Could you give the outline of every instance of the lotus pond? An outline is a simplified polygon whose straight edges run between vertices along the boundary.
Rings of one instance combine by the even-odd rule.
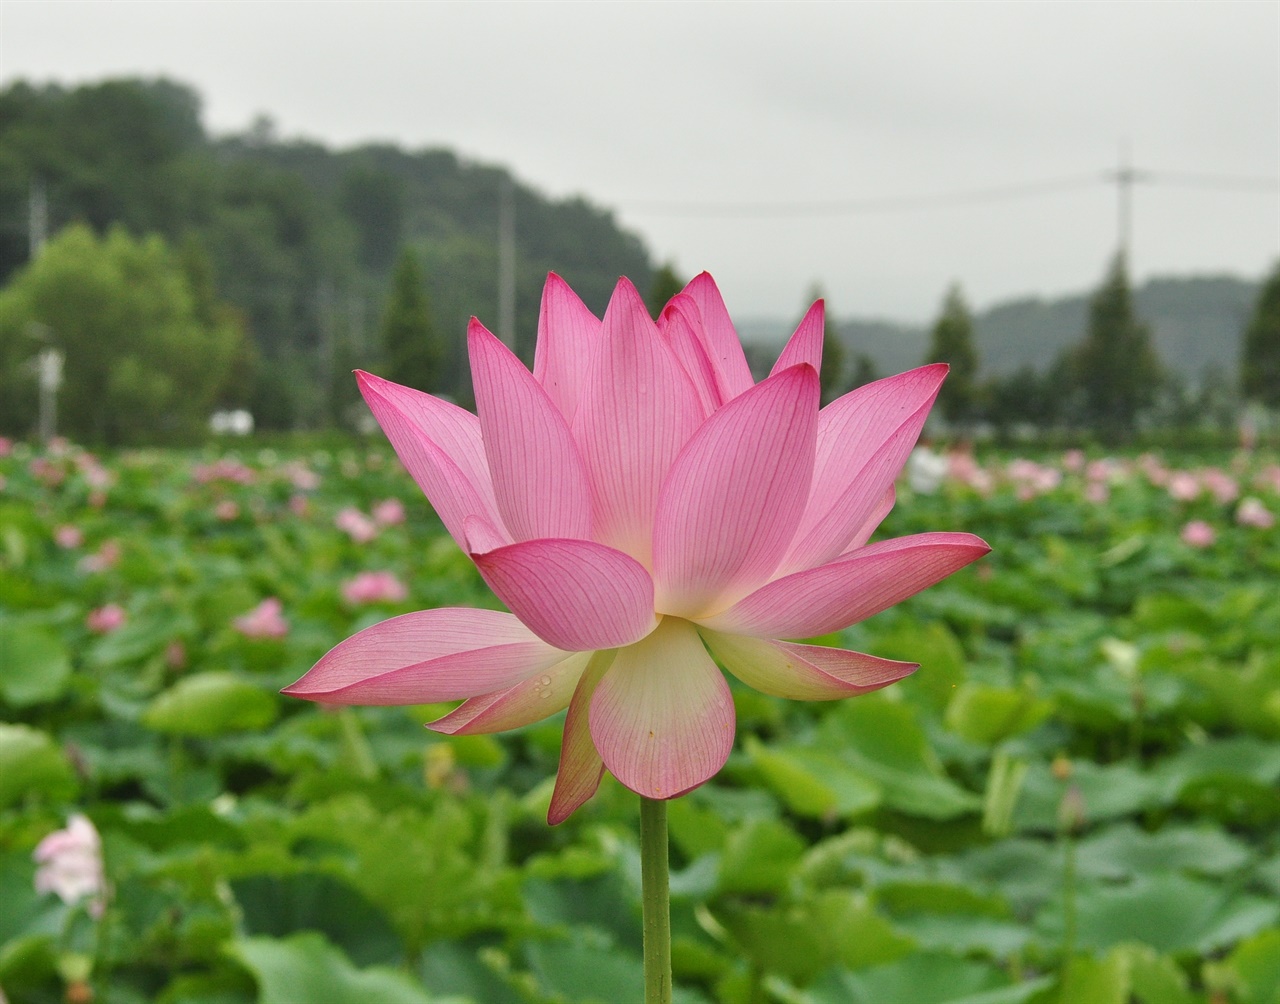
[[[341,638],[393,614],[440,605],[494,606],[496,602],[384,444],[309,450],[89,453],[63,443],[46,450],[4,443],[0,454],[0,986],[8,1001],[192,1004],[540,1004],[642,999],[637,798],[607,777],[598,796],[557,828],[545,823],[560,742],[560,719],[503,736],[438,737],[421,726],[449,706],[328,710],[278,695]],[[722,774],[669,806],[676,1001],[735,1004],[1273,1004],[1280,999],[1280,527],[1280,470],[1274,456],[1068,455],[1029,460],[996,455],[953,459],[950,478],[927,495],[905,484],[881,534],[967,529],[992,543],[993,554],[941,584],[824,642],[922,664],[915,676],[879,693],[837,703],[786,703],[733,684],[739,722],[737,746]],[[100,833],[105,880],[70,893],[35,860],[38,845],[79,813]]]

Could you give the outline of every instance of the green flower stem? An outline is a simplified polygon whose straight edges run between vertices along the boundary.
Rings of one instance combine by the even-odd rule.
[[[643,941],[645,984],[645,1004],[670,1004],[672,996],[671,944],[667,810],[666,802],[641,797],[640,817],[641,839]]]

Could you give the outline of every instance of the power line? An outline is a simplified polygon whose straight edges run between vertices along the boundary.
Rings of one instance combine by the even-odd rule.
[[[733,218],[750,219],[902,212],[986,204],[1040,197],[1116,183],[1125,188],[1137,182],[1220,190],[1269,192],[1280,191],[1280,178],[1140,170],[1123,165],[1119,169],[1031,182],[919,195],[776,202],[741,202],[617,200],[627,210],[653,215],[693,218]]]

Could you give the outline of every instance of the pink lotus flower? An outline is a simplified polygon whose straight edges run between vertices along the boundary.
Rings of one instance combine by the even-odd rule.
[[[127,615],[124,609],[117,604],[110,603],[93,610],[86,617],[86,626],[91,632],[99,634],[107,634],[123,626],[127,619]]]
[[[282,602],[277,598],[272,597],[264,600],[249,612],[233,621],[234,627],[244,636],[250,638],[281,638],[288,634],[289,626],[282,614]]]
[[[1200,549],[1206,548],[1213,545],[1216,540],[1216,533],[1212,526],[1202,520],[1194,520],[1186,524],[1183,528],[1180,535],[1182,542],[1188,546]]]
[[[54,532],[54,539],[58,547],[69,550],[79,548],[83,543],[83,533],[79,527],[70,524],[57,527]]]
[[[407,589],[392,573],[384,571],[360,573],[343,585],[342,590],[343,597],[350,603],[357,604],[384,602],[401,602],[407,597]]]
[[[352,506],[341,510],[335,517],[334,526],[346,533],[356,543],[366,543],[374,539],[378,533],[378,526],[368,516]]]
[[[373,507],[372,516],[376,523],[382,526],[400,525],[405,521],[406,515],[403,503],[398,499],[392,498],[378,503]]]
[[[819,369],[823,327],[821,301],[806,314],[768,378],[756,385],[714,280],[701,274],[669,303],[655,326],[634,286],[621,279],[601,323],[554,273],[544,291],[533,373],[475,319],[467,337],[478,415],[363,372],[357,375],[366,400],[403,462],[492,589],[512,612],[450,608],[406,614],[367,628],[338,645],[284,692],[327,704],[404,704],[467,699],[429,727],[444,734],[491,732],[527,725],[567,707],[562,753],[548,821],[560,822],[593,795],[606,769],[633,792],[663,800],[696,788],[720,770],[734,745],[735,715],[729,687],[715,659],[745,683],[769,694],[810,701],[864,694],[900,679],[919,667],[838,649],[788,642],[840,630],[909,597],[990,551],[969,533],[929,533],[867,544],[894,501],[893,482],[914,444],[947,370],[940,363],[866,385],[819,411]]]
[[[1275,517],[1258,498],[1247,497],[1240,503],[1235,516],[1238,525],[1262,529],[1270,529],[1275,523]]]
[[[103,542],[94,554],[84,556],[78,563],[79,570],[86,573],[100,573],[115,567],[119,562],[122,556],[122,548],[118,541],[110,540]]]
[[[100,837],[92,822],[86,817],[77,813],[69,817],[67,829],[52,832],[43,838],[32,853],[38,866],[34,881],[35,892],[42,894],[53,892],[69,905],[88,899],[88,912],[95,917],[100,917],[104,911],[106,889]]]

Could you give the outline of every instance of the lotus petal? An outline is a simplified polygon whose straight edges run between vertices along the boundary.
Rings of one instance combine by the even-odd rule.
[[[699,620],[699,624],[717,631],[763,638],[808,638],[839,630],[871,616],[937,582],[989,552],[991,548],[979,538],[967,533],[935,532],[892,539],[863,547],[830,563],[773,580],[723,612]]]
[[[603,776],[604,765],[591,737],[589,726],[589,707],[597,686],[615,658],[614,651],[601,651],[593,654],[575,689],[566,718],[558,770],[548,813],[548,821],[552,826],[562,822],[595,793]]]
[[[918,669],[918,664],[889,660],[847,650],[774,641],[721,633],[703,629],[700,633],[711,652],[742,682],[764,693],[795,700],[831,700],[871,692],[893,683]]]
[[[543,538],[591,538],[591,498],[586,469],[564,417],[548,395],[514,354],[474,318],[468,332],[468,343],[478,412],[497,508],[513,541],[524,541]]]
[[[570,425],[574,419],[582,386],[598,342],[601,323],[561,277],[553,272],[548,274],[542,297],[534,359],[533,374]]]
[[[742,346],[716,283],[708,273],[703,272],[690,281],[682,292],[698,305],[702,323],[698,330],[704,342],[706,354],[715,374],[721,400],[727,402],[750,388],[754,383]]]
[[[522,727],[544,719],[566,707],[592,655],[586,652],[573,654],[508,688],[469,699],[445,716],[427,724],[428,729],[445,734],[474,734],[498,732]]]
[[[810,307],[783,349],[770,374],[775,374],[791,366],[806,363],[820,374],[825,328],[825,310],[824,301],[819,299]]]
[[[568,653],[545,643],[510,613],[466,608],[440,608],[404,614],[366,628],[332,648],[314,667],[282,693],[323,703],[376,705],[428,703],[475,696],[513,685],[566,658]]]
[[[691,624],[676,618],[664,618],[655,631],[638,643],[619,650],[612,665],[597,686],[590,703],[589,724],[591,735],[607,769],[627,787],[648,798],[672,799],[704,782],[723,766],[733,745],[735,720],[734,707],[728,685]]]

